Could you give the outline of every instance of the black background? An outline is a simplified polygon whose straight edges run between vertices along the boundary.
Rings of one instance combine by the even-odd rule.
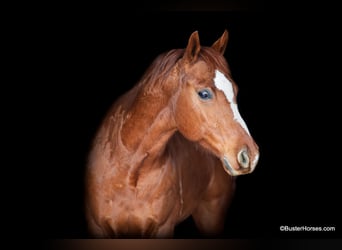
[[[25,234],[46,238],[88,238],[83,211],[83,178],[86,159],[92,138],[108,108],[117,97],[132,87],[157,55],[172,48],[184,48],[191,33],[198,29],[202,45],[209,46],[220,37],[225,28],[229,31],[229,42],[225,55],[240,90],[238,98],[240,112],[260,148],[260,161],[254,173],[238,178],[236,195],[229,209],[223,238],[336,238],[341,236],[341,225],[339,216],[341,207],[339,203],[341,184],[338,172],[341,167],[340,150],[336,107],[338,103],[337,93],[333,88],[339,83],[336,77],[338,66],[330,62],[335,55],[336,35],[332,32],[336,24],[333,15],[323,19],[309,13],[268,11],[259,6],[251,8],[197,8],[172,8],[168,6],[159,10],[144,8],[129,10],[100,11],[89,6],[73,6],[69,8],[48,8],[42,15],[29,17],[32,22],[23,21],[18,24],[24,31],[24,63],[30,66],[26,73],[31,83],[20,88],[26,104],[16,107],[27,124],[24,134],[29,137],[26,148],[29,153],[25,164],[21,164],[25,169],[21,177],[28,183],[25,195],[32,197],[30,203],[25,202],[26,212],[24,219],[30,227]],[[281,225],[296,226],[336,226],[336,232],[282,232],[278,229]],[[200,238],[190,218],[176,228],[176,238]],[[27,162],[33,163],[30,168]]]

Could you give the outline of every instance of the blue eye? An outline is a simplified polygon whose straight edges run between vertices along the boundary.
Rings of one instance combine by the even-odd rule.
[[[204,89],[199,91],[198,90],[198,94],[201,99],[206,100],[212,99],[213,95],[211,91],[208,89]]]

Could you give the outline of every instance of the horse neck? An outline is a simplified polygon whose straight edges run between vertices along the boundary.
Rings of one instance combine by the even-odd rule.
[[[168,140],[176,130],[172,109],[174,100],[173,95],[174,91],[170,89],[165,89],[162,91],[158,91],[157,87],[152,88],[142,87],[138,92],[133,103],[126,113],[126,116],[122,124],[120,135],[123,144],[129,152],[134,152],[138,155],[140,153],[151,157],[156,156],[162,153]],[[163,87],[173,85],[170,81],[166,81]]]

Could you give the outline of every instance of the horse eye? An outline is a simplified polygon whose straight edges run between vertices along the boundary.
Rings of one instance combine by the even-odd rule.
[[[198,93],[199,97],[204,100],[207,100],[212,99],[213,96],[210,90],[206,89],[202,89],[204,90],[200,90]]]

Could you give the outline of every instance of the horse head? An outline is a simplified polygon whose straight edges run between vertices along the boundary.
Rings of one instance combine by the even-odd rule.
[[[224,53],[228,42],[228,33],[226,29],[221,37],[209,47],[201,46],[197,31],[191,34],[182,57],[177,63],[179,89],[177,90],[174,111],[174,118],[179,132],[188,140],[196,142],[220,159],[224,168],[229,174],[233,176],[250,173],[255,169],[259,156],[259,150],[238,110],[237,97],[238,88],[231,75],[228,63],[224,57]]]

